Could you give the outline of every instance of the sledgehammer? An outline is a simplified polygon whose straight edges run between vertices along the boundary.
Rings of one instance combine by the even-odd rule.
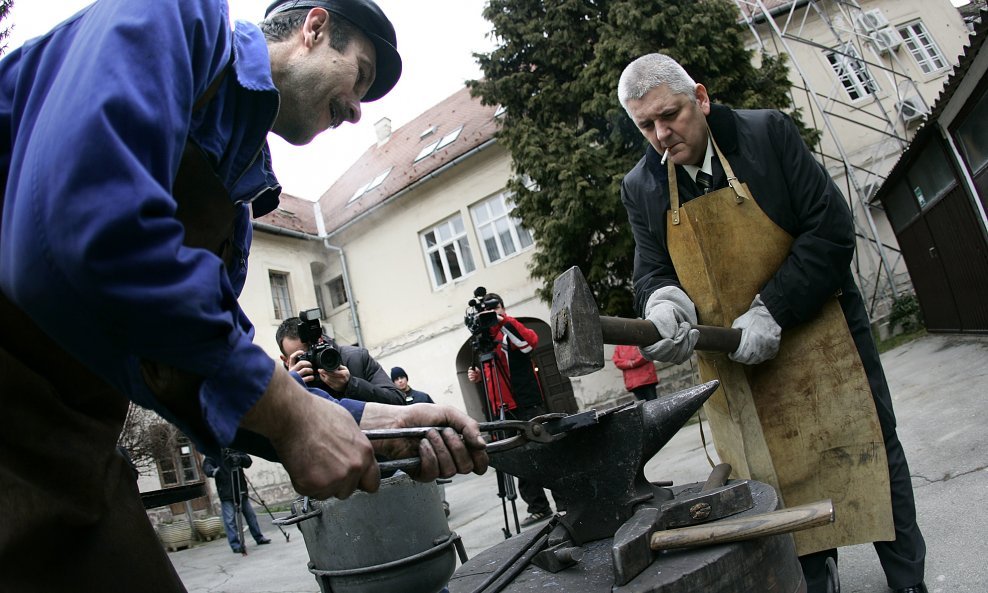
[[[570,377],[581,376],[602,369],[604,365],[603,344],[617,344],[647,346],[659,341],[660,336],[653,323],[647,320],[601,316],[589,287],[579,268],[574,266],[555,279],[551,309],[551,327],[554,347],[559,370],[564,375]],[[741,330],[701,325],[694,325],[700,334],[695,350],[723,352],[735,352],[740,342]]]

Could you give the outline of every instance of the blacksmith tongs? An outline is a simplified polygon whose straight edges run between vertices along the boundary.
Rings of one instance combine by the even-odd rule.
[[[561,413],[544,414],[527,421],[515,420],[501,420],[479,423],[479,430],[484,433],[490,433],[486,450],[489,455],[515,448],[529,442],[548,443],[564,438],[571,429],[597,424],[597,413],[594,409],[585,412],[569,415]],[[445,427],[412,427],[410,428],[363,430],[364,435],[369,439],[414,438],[424,438],[430,430],[440,431]],[[387,461],[379,464],[382,473],[395,470],[409,470],[419,466],[420,460],[417,456],[410,458]],[[504,433],[515,433],[507,438]]]

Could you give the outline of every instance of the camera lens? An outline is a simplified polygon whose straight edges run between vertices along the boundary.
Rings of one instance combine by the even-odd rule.
[[[319,352],[317,358],[317,367],[330,371],[337,369],[341,364],[341,357],[339,352],[337,349],[330,347],[326,347]]]

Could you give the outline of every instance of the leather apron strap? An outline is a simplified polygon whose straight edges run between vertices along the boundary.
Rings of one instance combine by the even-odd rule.
[[[798,553],[805,554],[835,547],[892,538],[888,475],[881,433],[869,384],[836,297],[828,301],[817,318],[784,332],[777,358],[756,366],[739,365],[720,353],[698,352],[701,379],[721,379],[721,387],[705,406],[719,457],[734,466],[736,475],[756,479],[775,486],[787,507],[829,498],[835,500],[837,523],[795,534]],[[727,327],[750,306],[752,300],[788,257],[793,239],[766,216],[751,195],[748,185],[736,179],[731,166],[714,142],[716,152],[731,185],[680,204],[674,166],[670,166],[670,208],[678,206],[678,224],[671,209],[667,216],[667,245],[681,283],[697,307],[699,323]]]

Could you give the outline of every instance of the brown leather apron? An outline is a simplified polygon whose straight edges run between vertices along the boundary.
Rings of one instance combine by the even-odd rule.
[[[755,479],[775,486],[787,508],[830,497],[835,504],[836,523],[794,534],[799,555],[847,545],[894,539],[889,490],[889,478],[882,435],[867,377],[836,296],[828,300],[816,319],[783,331],[779,353],[774,359],[755,366],[737,364],[721,353],[697,352],[701,380],[721,379],[721,387],[704,406],[719,457],[733,466],[735,477]],[[729,186],[680,204],[674,163],[668,162],[671,210],[667,214],[668,249],[683,287],[695,304],[700,324],[728,327],[747,310],[755,296],[785,261],[793,240],[766,215],[752,198],[746,183],[739,182],[714,141],[715,151],[728,177]]]
[[[186,591],[148,521],[132,472],[114,448],[128,408],[128,400],[60,348],[25,313],[0,293],[0,406],[4,420],[0,439],[0,591],[87,590],[106,592],[182,592]],[[231,246],[237,208],[200,148],[188,142],[172,190],[178,205],[176,216],[185,228],[184,245],[205,248],[220,255],[228,266],[240,255]],[[145,361],[141,369],[152,390],[172,409],[199,416],[198,390],[199,378]],[[221,75],[195,106],[200,109],[217,89]]]

